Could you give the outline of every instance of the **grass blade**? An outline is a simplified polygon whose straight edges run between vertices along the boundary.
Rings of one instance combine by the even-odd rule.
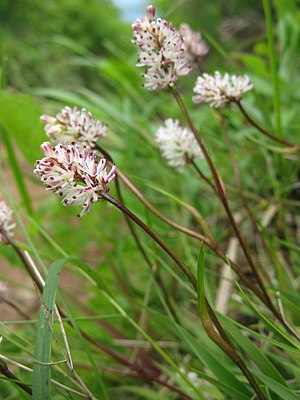
[[[51,351],[52,331],[52,327],[54,315],[54,307],[57,288],[58,278],[63,266],[67,260],[65,258],[54,262],[50,268],[46,280],[42,298],[42,302],[38,319],[35,346],[34,358],[37,362],[34,363],[33,372],[33,399],[40,399],[47,400],[51,399]]]

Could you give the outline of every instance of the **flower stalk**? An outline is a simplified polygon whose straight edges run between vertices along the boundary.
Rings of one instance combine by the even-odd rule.
[[[79,329],[81,335],[91,344],[103,352],[116,361],[125,366],[129,368],[135,376],[137,375],[141,379],[146,380],[150,382],[155,382],[160,385],[164,386],[178,394],[183,398],[189,400],[193,399],[185,393],[180,389],[167,382],[151,372],[146,370],[140,366],[138,362],[134,362],[129,360],[120,354],[119,354],[105,346],[80,328]],[[12,246],[33,282],[37,289],[42,295],[43,289],[43,285],[41,281],[37,276],[30,263],[23,252],[16,243],[6,231],[0,228],[0,235],[2,234],[8,244]],[[63,310],[59,306],[57,308],[62,318],[67,318],[67,316]],[[70,326],[72,326],[71,320],[67,319]]]
[[[227,196],[226,192],[225,187],[219,174],[196,128],[193,123],[181,97],[177,90],[174,88],[170,88],[170,91],[174,97],[186,119],[190,128],[194,134],[197,141],[200,147],[209,167],[212,173],[215,183],[219,197],[223,205],[233,229],[239,241],[252,272],[255,277],[264,297],[266,303],[270,309],[275,311],[274,307],[269,297],[262,279],[257,269],[256,268],[249,250],[247,245],[241,233],[235,220],[228,202]]]
[[[265,302],[264,297],[260,290],[253,283],[235,262],[234,260],[229,259],[222,249],[218,246],[213,237],[211,238],[202,235],[197,232],[182,226],[167,217],[163,214],[148,201],[138,189],[129,179],[125,174],[118,169],[116,169],[116,177],[120,177],[125,184],[138,199],[156,216],[167,224],[184,233],[202,242],[206,245],[223,261],[227,263],[229,262],[232,268],[247,288],[248,287],[264,304]],[[189,210],[194,216],[194,217],[205,232],[205,227],[203,225],[203,218],[195,208],[189,205]],[[97,144],[97,149],[111,162],[113,161],[107,151]],[[213,191],[216,191],[215,187]]]
[[[291,143],[272,134],[262,127],[256,122],[252,119],[252,118],[247,112],[243,106],[240,101],[235,101],[239,109],[247,121],[260,132],[272,140],[280,144],[288,147],[293,148],[298,151],[299,149],[300,151],[300,146]]]
[[[260,293],[259,297],[272,313],[281,323],[289,333],[291,333],[299,341],[299,336],[285,321],[280,312],[276,309],[271,300],[265,286],[260,274],[255,265],[249,250],[248,246],[243,237],[235,220],[228,201],[224,185],[212,160],[196,128],[193,123],[181,97],[175,88],[170,88],[170,90],[186,119],[190,128],[194,134],[197,141],[212,173],[219,197],[223,205],[229,220],[242,249],[246,259],[260,289],[259,293]],[[254,285],[250,284],[250,288],[254,289]]]
[[[260,400],[265,400],[264,396],[255,380],[245,364],[236,351],[233,345],[226,334],[213,310],[205,298],[205,314],[200,316],[204,319],[204,326],[206,331],[211,339],[231,358],[234,363],[236,363],[250,383]],[[169,256],[179,267],[187,277],[194,288],[197,291],[198,284],[196,278],[187,266],[159,237],[132,212],[107,193],[104,192],[99,194],[106,200],[117,208],[123,213],[125,213],[153,239]],[[208,313],[219,333],[216,332],[212,324],[206,316],[206,309]]]

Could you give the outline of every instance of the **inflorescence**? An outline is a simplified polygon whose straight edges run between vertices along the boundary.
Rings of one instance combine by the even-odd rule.
[[[190,162],[196,157],[204,158],[201,151],[192,132],[185,127],[181,127],[178,120],[167,119],[165,122],[165,126],[159,128],[156,133],[156,140],[164,157],[168,160],[168,165],[169,165],[175,168],[180,172],[182,172],[186,164]]]
[[[63,198],[61,203],[65,206],[82,205],[83,209],[79,216],[85,215],[90,209],[91,205],[102,198],[101,192],[109,192],[108,183],[114,180],[115,176],[115,168],[114,164],[109,172],[106,171],[107,160],[103,158],[99,161],[94,153],[73,143],[69,145],[58,144],[54,147],[50,142],[46,142],[41,145],[41,149],[46,157],[36,162],[34,172],[48,188]]]
[[[145,82],[144,86],[151,90],[160,89],[173,86],[180,76],[188,75],[191,70],[190,62],[185,52],[184,45],[184,40],[177,30],[173,27],[171,23],[159,18],[155,19],[155,7],[149,5],[146,9],[146,16],[143,16],[141,20],[137,19],[132,25],[134,36],[133,43],[139,46],[138,54],[139,58],[137,67],[149,67],[144,74]]]
[[[197,78],[196,84],[194,88],[194,92],[197,96],[193,96],[193,102],[196,103],[203,103],[201,102],[209,103],[210,107],[220,108],[233,101],[237,102],[241,100],[243,94],[253,88],[253,84],[250,81],[249,77],[245,75],[244,76],[234,75],[230,76],[227,72],[222,76],[219,71],[216,71],[214,76],[205,73]]]
[[[202,38],[201,32],[196,32],[192,31],[189,25],[185,23],[182,23],[179,28],[179,34],[183,37],[184,41],[184,48],[186,56],[190,59],[191,62],[197,64],[203,56],[207,54],[209,50],[208,46]]]
[[[99,138],[106,136],[107,127],[100,121],[93,117],[91,113],[84,109],[79,110],[76,106],[72,109],[66,105],[55,117],[48,115],[42,115],[41,120],[46,123],[45,130],[47,136],[56,143],[61,143],[65,145],[74,142],[90,148],[94,147]]]

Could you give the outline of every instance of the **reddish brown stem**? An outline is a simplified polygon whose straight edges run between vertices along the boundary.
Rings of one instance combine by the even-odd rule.
[[[179,106],[187,121],[189,126],[195,137],[211,171],[214,179],[218,194],[226,212],[233,229],[236,235],[243,250],[244,254],[253,274],[255,277],[263,295],[265,300],[266,305],[273,311],[271,312],[276,312],[267,292],[262,279],[253,261],[247,245],[241,233],[235,220],[228,202],[225,187],[219,174],[196,128],[193,123],[181,97],[175,88],[169,88]]]
[[[240,102],[241,101],[235,101],[246,120],[261,133],[269,138],[274,141],[288,147],[293,147],[296,149],[300,149],[300,146],[290,143],[286,141],[275,136],[262,127],[252,119],[248,113],[246,111]]]
[[[139,377],[146,380],[151,382],[155,382],[162,385],[179,394],[184,398],[190,400],[194,400],[178,388],[161,379],[156,375],[149,371],[143,366],[135,362],[131,362],[121,355],[111,350],[100,343],[81,329],[79,328],[80,333],[86,340],[118,362],[136,372]],[[5,230],[0,230],[1,235],[5,238],[6,242],[8,243],[13,247],[25,268],[31,277],[35,285],[41,294],[43,291],[43,287],[42,283],[38,280],[31,267],[28,263],[28,261],[21,249],[17,245],[11,237],[7,233]],[[63,310],[59,306],[58,308],[59,312],[62,318],[67,318],[67,316]],[[67,322],[73,327],[71,321]]]
[[[256,294],[261,301],[265,303],[264,295],[260,291],[247,276],[239,267],[233,260],[228,259],[226,255],[213,239],[209,239],[194,231],[184,227],[178,224],[165,216],[150,203],[148,201],[132,182],[131,182],[127,176],[118,169],[117,170],[117,174],[125,184],[138,199],[155,215],[160,219],[176,229],[192,237],[203,242],[221,258],[225,263],[229,262],[231,266],[237,275],[245,285],[247,287]],[[97,146],[98,150],[111,162],[113,162],[111,157],[108,152],[98,145]],[[199,216],[197,211],[191,206],[189,209],[191,213],[195,216],[196,220],[198,220]],[[210,184],[216,193],[216,189],[210,181]]]
[[[266,400],[254,378],[243,361],[238,354],[235,349],[216,316],[213,310],[205,298],[207,308],[210,316],[219,333],[218,335],[210,324],[210,329],[208,329],[208,333],[211,338],[238,366],[250,383],[260,400]],[[101,196],[120,210],[125,213],[157,243],[179,267],[184,273],[192,284],[195,290],[197,291],[197,283],[196,279],[192,273],[182,260],[172,251],[169,248],[158,236],[133,213],[122,204],[105,192],[99,192]]]

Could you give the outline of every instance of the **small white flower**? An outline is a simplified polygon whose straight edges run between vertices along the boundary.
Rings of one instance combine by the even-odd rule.
[[[161,89],[170,86],[171,88],[180,76],[188,75],[191,69],[190,63],[184,52],[184,43],[183,39],[177,30],[168,22],[159,18],[155,19],[155,8],[149,5],[146,9],[146,16],[143,16],[141,20],[137,19],[132,25],[134,36],[133,42],[139,47],[138,53],[139,59],[137,67],[149,67],[146,71],[144,75],[146,82],[144,86],[151,90]]]
[[[247,75],[242,76],[236,75],[231,76],[226,72],[223,77],[217,70],[214,76],[205,73],[197,78],[196,84],[194,88],[194,92],[197,95],[193,97],[193,103],[200,103],[204,102],[209,103],[210,107],[220,108],[233,101],[240,101],[244,92],[250,91],[253,87],[253,85]]]
[[[48,190],[52,190],[58,195],[62,197],[62,204],[65,206],[82,205],[83,209],[79,216],[85,215],[89,210],[92,204],[101,199],[100,191],[109,192],[107,184],[115,179],[115,165],[107,174],[106,167],[107,161],[103,158],[99,161],[94,153],[74,144],[68,145],[57,145],[54,148],[50,142],[46,142],[41,145],[41,149],[46,156],[36,162],[34,172],[47,187]]]
[[[188,58],[194,63],[199,63],[200,58],[208,53],[209,49],[206,43],[202,38],[201,32],[193,32],[188,24],[184,23],[180,25],[179,32],[182,37],[183,37],[184,41],[184,49]]]
[[[90,148],[94,147],[98,139],[106,136],[107,127],[100,121],[94,118],[91,113],[84,109],[79,110],[76,106],[72,109],[66,106],[54,117],[47,115],[42,115],[41,120],[46,123],[45,130],[46,134],[56,143],[69,144],[76,141],[77,143]]]
[[[0,201],[0,242],[6,242],[5,238],[1,232],[8,234],[9,236],[13,236],[14,232],[13,231],[16,225],[15,223],[12,223],[12,218],[13,212],[11,208],[3,201]]]
[[[179,120],[166,119],[165,126],[159,128],[156,133],[156,140],[164,157],[168,160],[168,165],[176,168],[180,172],[182,172],[186,164],[196,157],[204,158],[203,157],[202,153],[194,136],[193,133],[186,128],[179,126]]]

